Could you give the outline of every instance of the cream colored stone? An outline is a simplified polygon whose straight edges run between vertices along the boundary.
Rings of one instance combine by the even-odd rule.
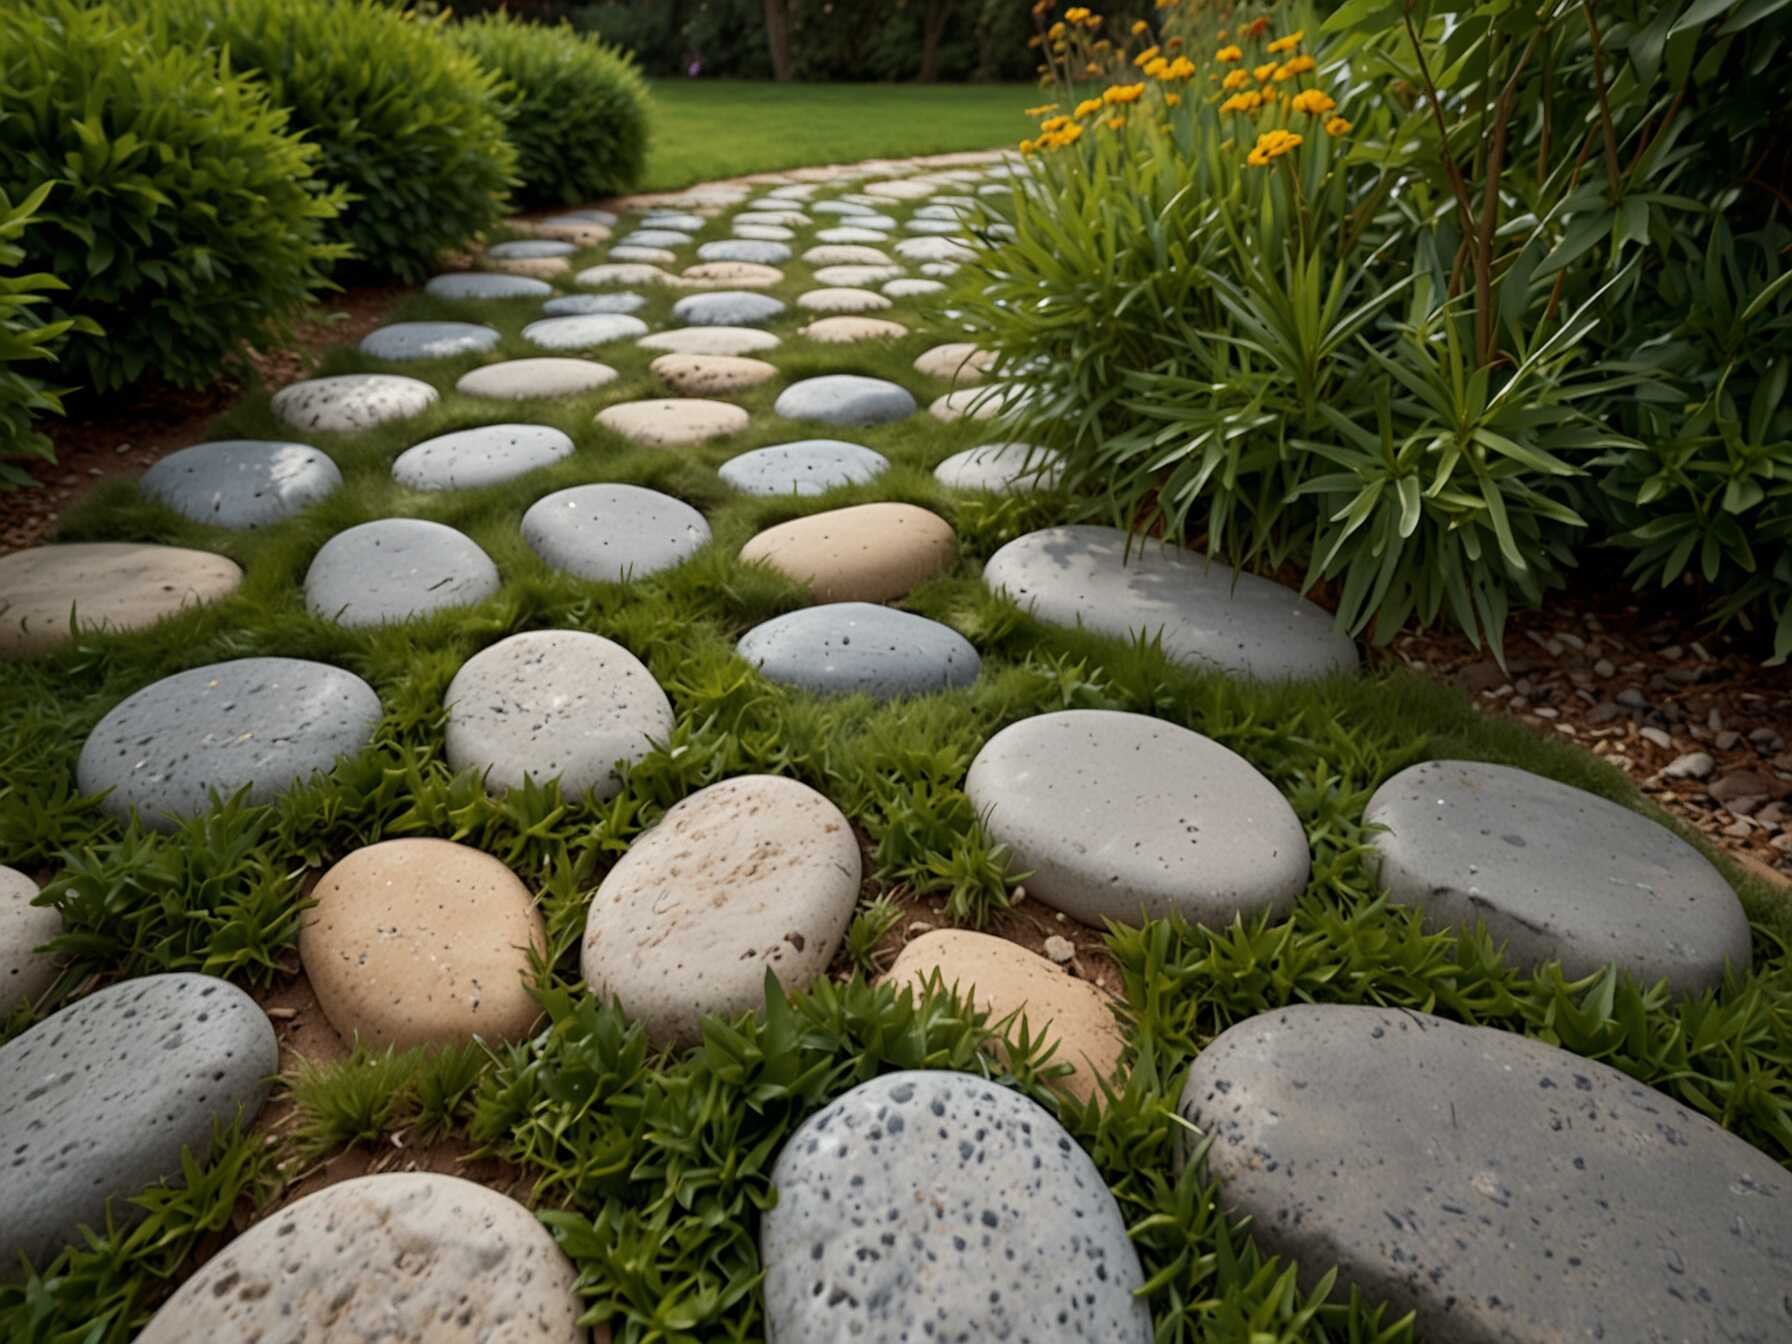
[[[699,355],[740,355],[777,347],[781,342],[778,336],[758,328],[727,326],[698,326],[656,332],[638,339],[636,344],[643,348],[673,353]]]
[[[843,265],[887,266],[892,264],[891,256],[876,247],[847,244],[826,244],[811,248],[803,254],[803,261],[813,267],[825,267]]]
[[[694,398],[672,398],[621,403],[604,409],[596,418],[598,424],[640,444],[663,447],[698,442],[742,431],[747,427],[750,418],[746,409],[723,402]]]
[[[924,509],[902,503],[873,503],[822,512],[779,524],[755,536],[743,547],[739,558],[746,563],[762,563],[807,586],[817,601],[889,601],[903,596],[923,580],[952,566],[956,555],[956,537],[947,521]]]
[[[225,598],[235,592],[242,580],[242,570],[228,558],[207,552],[152,544],[102,542],[47,545],[0,556],[0,659],[24,659],[70,641],[70,612],[81,629],[133,630],[149,626],[185,608]]]
[[[980,383],[995,362],[995,353],[978,349],[973,342],[960,342],[935,346],[916,358],[913,367],[921,373],[963,385]]]
[[[551,279],[567,274],[571,269],[567,257],[503,258],[492,258],[488,256],[482,259],[480,264],[483,269],[542,279]]]
[[[757,263],[738,261],[715,261],[695,264],[685,269],[678,282],[687,287],[710,288],[769,288],[783,281],[784,273],[778,268]]]
[[[578,246],[590,246],[609,240],[612,235],[611,229],[597,222],[561,218],[541,221],[511,221],[510,225],[515,231],[546,239],[570,242]]]
[[[930,404],[929,411],[935,418],[948,423],[963,419],[982,421],[992,420],[1024,408],[1030,399],[1027,390],[1010,384],[991,384],[964,388],[943,395]]]
[[[849,316],[836,316],[818,319],[800,330],[800,334],[819,343],[853,343],[862,341],[894,339],[906,335],[908,329],[901,323],[884,319]]]
[[[724,395],[756,386],[776,376],[778,371],[776,366],[765,361],[745,357],[678,354],[661,355],[650,363],[650,370],[675,391],[693,397]]]
[[[827,313],[856,313],[890,308],[893,302],[887,297],[868,290],[845,287],[827,287],[806,292],[796,299],[797,306],[808,311]]]
[[[0,866],[0,1020],[7,1018],[26,998],[34,999],[54,983],[59,968],[56,958],[35,950],[63,932],[61,914],[56,908],[31,904],[40,893],[36,882],[29,876],[10,867]]]

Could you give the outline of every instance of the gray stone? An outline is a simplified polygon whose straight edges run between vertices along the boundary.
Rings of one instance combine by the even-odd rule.
[[[1708,777],[1715,769],[1715,761],[1710,754],[1703,752],[1693,752],[1680,755],[1662,770],[1662,775],[1671,778],[1689,778],[1702,779]]]
[[[361,352],[378,359],[400,361],[444,359],[491,349],[498,343],[499,333],[491,327],[464,322],[405,322],[380,327],[369,333],[358,345]]]
[[[1085,627],[1097,633],[1130,639],[1143,632],[1161,636],[1165,654],[1179,663],[1268,680],[1317,677],[1357,668],[1354,642],[1336,629],[1328,613],[1280,584],[1209,562],[1200,554],[1147,539],[1133,539],[1133,555],[1127,557],[1127,535],[1115,528],[1077,524],[1026,534],[998,550],[985,567],[985,582],[1050,624]]]
[[[1258,1243],[1300,1265],[1307,1290],[1322,1270],[1337,1263],[1341,1281],[1391,1305],[1386,1320],[1415,1310],[1417,1337],[1452,1344],[1553,1344],[1557,1341],[1775,1341],[1787,1338],[1786,1267],[1792,1260],[1792,1177],[1774,1161],[1694,1111],[1610,1067],[1517,1035],[1409,1011],[1345,1005],[1297,1005],[1237,1023],[1196,1058],[1182,1096],[1182,1115],[1213,1139],[1207,1162],[1233,1212],[1250,1216]]]
[[[426,284],[425,291],[430,296],[446,300],[505,299],[523,297],[544,297],[553,294],[553,287],[542,280],[524,276],[500,273],[472,272],[437,275]]]
[[[806,379],[790,385],[779,396],[774,405],[774,413],[785,418],[849,426],[866,427],[904,419],[916,411],[916,400],[904,387],[886,380],[858,375],[836,374]]]
[[[623,244],[611,248],[607,254],[614,262],[628,262],[651,263],[659,265],[670,265],[677,261],[677,254],[669,249],[636,245]]]
[[[943,198],[916,208],[912,216],[912,220],[958,221],[975,209],[976,203],[973,198],[961,197]]]
[[[818,286],[836,289],[859,289],[904,276],[904,270],[901,266],[840,265],[822,267],[813,272],[812,277]],[[871,295],[862,301],[863,307],[880,308],[889,306],[889,299],[880,295]]]
[[[1738,897],[1712,864],[1664,826],[1596,795],[1512,767],[1478,762],[1428,761],[1395,774],[1373,795],[1363,816],[1366,824],[1387,829],[1370,837],[1383,884],[1395,901],[1420,907],[1435,926],[1471,928],[1483,921],[1514,963],[1524,967],[1559,958],[1569,978],[1581,978],[1613,963],[1645,985],[1665,978],[1676,993],[1721,986],[1726,962],[1743,971],[1750,963],[1750,928]]]
[[[500,260],[526,260],[567,257],[576,250],[575,245],[565,241],[531,239],[502,242],[486,249],[485,256]]]
[[[574,277],[575,283],[590,287],[613,285],[629,286],[670,282],[673,278],[659,266],[641,263],[625,263],[606,263],[584,269]]]
[[[708,223],[705,218],[697,214],[681,212],[653,212],[642,218],[641,225],[643,229],[673,231],[688,235],[700,231]]]
[[[672,310],[674,318],[690,326],[757,326],[768,322],[785,312],[784,302],[765,294],[746,291],[719,290],[686,297],[677,301]]]
[[[806,1120],[785,1145],[771,1173],[779,1201],[763,1215],[761,1231],[768,1336],[785,1344],[902,1344],[916,1340],[1011,1340],[1037,1344],[1148,1344],[1153,1326],[1141,1289],[1145,1278],[1118,1206],[1094,1163],[1045,1109],[1017,1093],[966,1073],[908,1070],[885,1075],[852,1089]]]
[[[736,239],[707,242],[699,246],[697,253],[702,261],[732,261],[777,266],[789,261],[792,254],[788,245],[778,242]]]
[[[939,464],[934,473],[936,480],[950,488],[1008,493],[1025,493],[1057,487],[1063,473],[1063,458],[1056,452],[1025,443],[1010,442],[982,445],[956,453]]]
[[[869,206],[836,199],[831,199],[814,203],[809,208],[811,213],[849,217],[860,217],[876,215],[877,211]]]
[[[494,595],[500,587],[500,577],[490,557],[466,535],[442,524],[414,518],[384,518],[350,528],[326,541],[312,560],[304,583],[307,608],[312,614],[351,628],[394,624],[439,611],[470,605]]]
[[[686,232],[666,229],[638,229],[619,240],[619,246],[660,249],[675,249],[688,245],[692,239]]]
[[[614,380],[618,374],[610,366],[590,360],[561,357],[535,357],[486,365],[462,375],[455,389],[465,395],[504,400],[520,400],[569,396],[592,390]]]
[[[681,354],[723,356],[737,356],[776,347],[782,343],[777,335],[755,328],[722,325],[689,327],[654,333],[638,340],[636,344],[643,348]]]
[[[624,314],[593,314],[545,318],[529,324],[522,331],[523,339],[536,346],[548,349],[585,349],[645,335],[649,330],[645,322],[636,317]]]
[[[859,313],[887,309],[892,306],[891,300],[877,293],[860,288],[835,286],[811,290],[799,295],[796,301],[798,307],[807,311],[823,313]],[[863,268],[837,268],[855,270]]]
[[[277,417],[299,428],[347,433],[414,416],[436,403],[439,395],[433,386],[417,379],[388,374],[347,374],[300,381],[278,391],[272,398],[272,409]]]
[[[524,540],[549,566],[588,580],[612,583],[636,579],[680,564],[710,540],[710,529],[702,514],[684,502],[652,490],[626,484],[592,484],[555,492],[534,503],[521,520]]]
[[[248,440],[223,440],[184,448],[155,463],[140,479],[142,493],[197,521],[233,530],[251,530],[288,518],[330,494],[341,484],[341,474],[332,460],[320,451],[304,444]]]
[[[924,277],[939,278],[948,278],[957,274],[961,267],[957,262],[934,261],[923,263],[919,268]]]
[[[893,298],[908,298],[937,293],[947,288],[943,282],[934,279],[918,278],[902,278],[888,281],[881,286],[882,293]]]
[[[552,317],[609,314],[632,314],[647,303],[645,296],[630,291],[594,295],[584,294],[563,296],[548,300],[543,306],[543,312]]]
[[[24,1000],[37,998],[54,983],[58,970],[55,958],[36,950],[63,932],[61,916],[55,907],[32,905],[40,890],[31,877],[10,867],[0,866],[0,1022],[7,1018]]]
[[[886,235],[879,230],[850,225],[819,230],[815,236],[818,243],[831,245],[878,244],[886,241]]]
[[[809,439],[764,447],[741,454],[725,463],[717,470],[722,479],[735,489],[753,495],[818,495],[838,486],[865,483],[889,468],[888,460],[871,449],[850,442],[828,439]]]
[[[964,789],[996,840],[1008,846],[1015,870],[1030,870],[1028,894],[1094,927],[1107,918],[1132,923],[1174,915],[1221,929],[1235,918],[1286,914],[1306,885],[1310,864],[1306,836],[1293,810],[1271,782],[1242,757],[1197,732],[1145,715],[1105,710],[1070,710],[1023,719],[994,734],[973,759]]]
[[[43,1267],[59,1247],[75,1241],[81,1225],[103,1229],[109,1200],[118,1223],[128,1226],[143,1216],[125,1200],[162,1180],[180,1181],[183,1146],[201,1161],[210,1150],[213,1123],[255,1118],[277,1063],[276,1037],[266,1016],[249,996],[226,981],[195,973],[150,975],[110,985],[64,1008],[0,1048],[0,1149],[9,1159],[0,1169],[0,1262],[15,1268],[21,1253]]]
[[[977,679],[981,661],[974,647],[952,628],[916,615],[878,604],[851,602],[808,607],[773,619],[750,630],[739,642],[739,652],[770,680],[821,694],[866,694],[884,700],[967,686]]]
[[[420,443],[402,453],[393,463],[392,474],[397,483],[420,492],[478,488],[506,481],[566,458],[575,450],[571,437],[553,427],[524,424],[495,424],[449,433]]]
[[[327,772],[340,758],[358,753],[369,744],[383,712],[373,689],[356,675],[326,664],[285,658],[256,657],[207,665],[170,675],[135,692],[110,710],[89,734],[78,759],[76,777],[81,793],[111,791],[100,807],[111,816],[126,820],[135,807],[150,828],[172,830],[177,820],[203,815],[210,809],[208,790],[226,799],[248,785],[250,803],[265,803],[314,772]]]
[[[960,222],[928,218],[913,218],[903,225],[904,230],[910,234],[922,236],[936,236],[959,235],[963,234],[963,226]]]
[[[941,237],[919,237],[900,240],[893,245],[897,255],[911,261],[955,264],[972,260],[976,255],[973,249],[964,243],[953,239]]]
[[[596,208],[588,208],[569,211],[550,217],[540,222],[547,224],[569,223],[573,224],[589,222],[610,228],[618,223],[618,217],[614,212]]]
[[[810,225],[812,221],[801,212],[787,209],[770,211],[742,211],[734,216],[733,222],[737,224],[787,227],[799,229]]]
[[[888,266],[892,262],[887,253],[877,247],[845,244],[828,244],[809,248],[803,255],[803,261],[812,267],[851,266]]]
[[[794,230],[784,226],[770,225],[736,224],[732,230],[734,236],[741,239],[765,242],[788,242],[794,240],[797,236]]]

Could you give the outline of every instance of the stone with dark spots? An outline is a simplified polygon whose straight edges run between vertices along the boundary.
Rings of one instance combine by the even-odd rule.
[[[395,624],[443,610],[470,605],[495,594],[501,585],[498,571],[488,555],[466,535],[442,524],[414,518],[384,518],[350,528],[329,539],[314,557],[305,577],[305,601],[310,613],[351,628]]]
[[[645,488],[626,484],[608,483],[574,487],[545,496],[526,511],[521,524],[524,540],[551,567],[591,581],[618,582],[641,577],[680,564],[710,539],[710,529],[702,514],[679,499]]]
[[[232,530],[250,530],[276,523],[299,512],[333,492],[341,484],[341,475],[333,460],[317,449],[304,444],[254,440],[224,440],[195,445],[170,454],[145,471],[139,485],[145,495],[196,521]]]
[[[359,345],[361,352],[378,359],[400,361],[443,359],[491,349],[497,345],[500,334],[493,328],[478,324],[447,321],[397,323],[377,328],[362,339]]]
[[[427,440],[406,450],[393,462],[392,475],[398,483],[410,489],[429,492],[476,488],[496,484],[550,465],[571,455],[575,447],[570,437],[554,427],[528,424],[496,424],[462,430]]]
[[[839,486],[868,482],[889,468],[889,461],[876,451],[852,442],[829,439],[808,439],[758,448],[731,458],[717,470],[722,479],[737,490],[753,495],[817,495]]]
[[[770,680],[820,694],[867,694],[885,700],[966,686],[977,680],[981,661],[974,647],[954,629],[923,617],[877,604],[847,601],[812,607],[779,616],[750,630],[739,642],[739,652]]]
[[[502,273],[469,272],[438,275],[425,284],[425,292],[432,297],[450,300],[508,299],[522,297],[547,297],[554,292],[551,284],[536,278]]]

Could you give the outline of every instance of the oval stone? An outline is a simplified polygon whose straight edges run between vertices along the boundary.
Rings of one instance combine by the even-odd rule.
[[[552,567],[595,582],[619,582],[642,577],[680,564],[710,539],[710,529],[702,514],[681,500],[645,488],[622,484],[593,484],[555,492],[534,503],[522,518],[523,540]]]
[[[689,267],[681,273],[680,281],[688,286],[718,289],[737,287],[764,289],[780,283],[784,278],[783,272],[773,267],[747,262],[703,262]]]
[[[913,367],[921,373],[960,384],[972,384],[980,382],[995,362],[994,353],[980,349],[974,342],[958,342],[935,346],[916,358]]]
[[[71,641],[70,612],[80,630],[126,631],[145,628],[189,607],[220,600],[237,591],[243,572],[234,561],[208,552],[143,543],[54,543],[0,555],[0,659],[25,659]]]
[[[965,419],[986,421],[1016,413],[1024,409],[1031,399],[1027,389],[998,383],[964,388],[937,397],[929,406],[932,417],[947,423]]]
[[[579,294],[554,297],[543,304],[543,312],[550,316],[572,316],[606,314],[631,314],[645,306],[647,301],[644,295],[625,291],[603,294]]]
[[[880,701],[962,687],[976,681],[981,663],[975,648],[954,629],[920,616],[876,604],[845,602],[817,606],[779,616],[750,630],[739,642],[738,652],[770,680],[820,694],[868,694]]]
[[[650,370],[675,391],[691,396],[711,396],[742,391],[768,381],[778,375],[777,367],[765,361],[739,356],[714,356],[679,354],[660,355],[650,363]]]
[[[797,306],[807,311],[827,313],[856,313],[886,309],[892,306],[891,300],[870,290],[847,287],[828,287],[805,292],[796,298]]]
[[[825,267],[839,265],[859,265],[882,266],[891,264],[890,256],[879,248],[870,246],[845,244],[829,244],[810,248],[803,255],[803,261],[813,267]]]
[[[660,211],[647,214],[641,221],[641,227],[649,229],[676,231],[687,235],[700,231],[708,222],[703,216],[687,212]]]
[[[618,377],[616,370],[607,365],[590,360],[562,357],[537,357],[500,362],[472,370],[458,380],[455,389],[465,395],[502,400],[522,400],[571,396],[603,386]]]
[[[763,1215],[761,1231],[768,1336],[785,1344],[896,1344],[916,1340],[1013,1340],[1036,1344],[1147,1344],[1153,1337],[1141,1266],[1117,1204],[1094,1163],[1047,1111],[1018,1093],[967,1073],[905,1070],[857,1086],[806,1120],[780,1152],[771,1175],[779,1200]]]
[[[952,238],[933,236],[923,236],[902,239],[894,243],[894,250],[898,256],[911,261],[926,262],[961,263],[972,260],[976,254],[973,248],[965,243]]]
[[[427,440],[403,452],[392,464],[393,479],[407,488],[422,491],[469,489],[496,484],[549,465],[573,454],[574,442],[563,431],[547,426],[523,424],[496,424],[459,431]]]
[[[767,970],[793,995],[823,973],[842,941],[858,897],[861,874],[859,847],[847,820],[826,797],[797,781],[768,774],[734,777],[699,790],[670,809],[658,825],[636,840],[603,881],[589,907],[582,949],[582,970],[592,992],[605,1000],[614,995],[656,1042],[689,1043],[698,1039],[703,1015],[732,1017],[761,1008]]]
[[[414,416],[431,407],[439,398],[435,388],[426,382],[404,376],[384,374],[347,374],[300,381],[280,390],[272,398],[272,409],[277,417],[299,428],[347,433]]]
[[[963,234],[964,224],[955,220],[946,220],[930,218],[913,218],[903,223],[904,232],[917,235],[946,235]]]
[[[681,230],[648,228],[640,228],[623,237],[619,242],[619,246],[660,249],[675,249],[688,245],[691,240],[689,234]]]
[[[1792,1178],[1774,1161],[1689,1108],[1608,1066],[1520,1036],[1410,1011],[1340,1005],[1298,1005],[1245,1020],[1221,1034],[1195,1060],[1182,1095],[1182,1115],[1213,1140],[1207,1163],[1232,1211],[1252,1218],[1253,1234],[1266,1250],[1294,1258],[1309,1290],[1318,1271],[1337,1263],[1343,1282],[1391,1305],[1386,1320],[1414,1310],[1419,1338],[1461,1344],[1541,1344],[1561,1340],[1659,1341],[1776,1340],[1786,1338],[1786,1265],[1792,1262]]]
[[[779,242],[731,239],[707,242],[698,246],[697,255],[702,261],[727,262],[745,262],[768,266],[779,266],[789,261],[792,255],[790,247]]]
[[[553,293],[553,287],[541,279],[502,273],[471,272],[438,275],[425,284],[425,292],[433,297],[449,300],[505,299],[523,297],[545,297]]]
[[[1054,451],[1019,442],[980,445],[952,455],[938,465],[933,474],[940,483],[950,488],[1008,493],[1025,493],[1056,488],[1060,481],[1064,465],[1062,457]]]
[[[926,579],[951,567],[956,557],[956,537],[947,521],[918,506],[895,503],[874,503],[820,512],[771,527],[751,539],[739,552],[742,563],[766,565],[808,588],[815,600],[881,602],[898,599]]]
[[[882,293],[893,298],[909,298],[938,293],[946,288],[943,282],[935,279],[919,278],[903,278],[888,281],[881,286]]]
[[[701,442],[739,432],[747,428],[750,417],[744,408],[724,402],[700,398],[668,398],[621,403],[607,407],[597,414],[596,423],[636,443],[658,447],[667,447]]]
[[[7,1018],[24,1000],[37,998],[54,983],[59,969],[53,956],[36,950],[63,932],[62,919],[56,907],[33,905],[40,889],[29,876],[10,867],[0,866],[0,1022]]]
[[[1008,846],[1015,870],[1030,870],[1029,894],[1093,927],[1108,919],[1130,923],[1175,915],[1221,929],[1238,917],[1286,914],[1306,885],[1310,864],[1306,835],[1293,810],[1272,783],[1243,758],[1206,736],[1150,716],[1107,710],[1070,710],[1025,718],[993,735],[973,759],[964,789],[995,840]]]
[[[278,1055],[274,1030],[251,997],[224,980],[191,972],[145,976],[116,983],[76,1001],[0,1047],[0,1151],[8,1156],[0,1168],[0,1261],[14,1269],[22,1253],[41,1267],[85,1225],[103,1230],[108,1205],[121,1226],[131,1226],[144,1214],[126,1201],[152,1184],[181,1178],[183,1147],[201,1161],[210,1150],[214,1123],[229,1125],[241,1113],[246,1126],[260,1110]]]
[[[363,353],[378,359],[398,361],[448,358],[492,349],[499,341],[499,333],[493,328],[477,324],[444,321],[397,323],[375,329],[362,339],[358,347]]]
[[[767,295],[748,291],[715,291],[681,298],[673,305],[673,317],[691,326],[753,326],[769,322],[785,311],[783,301]]]
[[[873,308],[890,307],[890,300],[869,290],[869,286],[905,276],[905,268],[895,265],[840,265],[820,268],[811,274],[817,285],[856,291],[870,295],[877,302],[871,303],[864,299],[853,300]]]
[[[902,420],[916,411],[916,400],[904,387],[886,380],[858,375],[836,374],[805,379],[789,386],[778,397],[774,405],[775,414],[791,419],[860,427],[865,427]]]
[[[791,228],[800,228],[810,225],[812,221],[802,212],[788,208],[775,210],[745,210],[736,214],[733,220],[734,224],[779,226]]]
[[[734,237],[745,240],[777,242],[790,242],[797,236],[792,229],[783,226],[769,225],[737,224],[732,227],[732,233]]]
[[[829,199],[814,203],[809,208],[813,213],[845,217],[874,215],[878,212],[870,206],[839,199]]]
[[[631,315],[611,313],[545,318],[529,324],[522,331],[523,339],[536,346],[549,349],[582,349],[634,338],[647,334],[648,328],[645,322]]]
[[[674,264],[677,259],[676,253],[665,248],[626,244],[611,247],[607,255],[614,261],[623,262],[642,262],[666,265]]]
[[[579,271],[573,281],[579,285],[596,288],[611,285],[631,286],[669,282],[674,278],[658,265],[622,262],[601,264]]]
[[[748,327],[737,327],[725,326],[693,327],[654,333],[635,342],[642,348],[673,353],[700,355],[735,356],[776,347],[781,343],[779,338],[771,333]]]
[[[331,493],[342,481],[336,464],[321,451],[304,444],[251,440],[224,440],[196,445],[171,454],[147,469],[139,483],[143,493],[193,520],[233,530],[250,530],[288,518]]]
[[[908,329],[900,323],[883,319],[854,316],[821,317],[804,327],[798,333],[818,343],[843,344],[872,340],[894,339],[906,335]]]
[[[827,439],[811,439],[764,447],[738,455],[717,469],[722,479],[736,490],[755,495],[817,495],[839,486],[868,482],[889,468],[889,461],[876,451],[851,442]]]
[[[886,242],[886,234],[880,230],[853,225],[820,229],[814,236],[819,243],[830,245],[865,245]]]
[[[487,257],[509,261],[568,257],[577,249],[573,243],[560,240],[536,240],[516,240],[499,243],[488,247],[485,253]]]
[[[476,603],[495,594],[501,585],[498,571],[488,555],[467,536],[442,524],[414,518],[384,518],[350,528],[329,539],[314,556],[305,578],[305,599],[310,613],[350,628],[395,624],[435,612]]]

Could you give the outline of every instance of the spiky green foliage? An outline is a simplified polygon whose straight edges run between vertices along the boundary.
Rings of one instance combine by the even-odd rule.
[[[51,292],[66,291],[67,285],[51,274],[21,274],[25,255],[20,239],[49,195],[52,184],[44,183],[15,204],[0,187],[0,491],[22,484],[32,479],[13,459],[28,455],[54,460],[54,451],[46,437],[33,429],[33,419],[62,412],[61,391],[44,383],[38,368],[28,372],[17,365],[53,363],[64,337],[77,325],[76,319],[47,320],[39,310]],[[85,334],[98,334],[98,328],[84,319],[79,328]]]

